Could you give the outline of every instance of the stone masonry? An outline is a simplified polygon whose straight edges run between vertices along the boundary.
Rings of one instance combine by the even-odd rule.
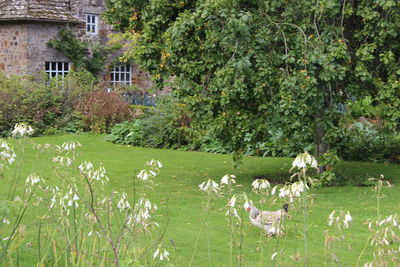
[[[67,27],[74,31],[75,35],[82,40],[93,42],[106,43],[108,34],[112,32],[110,26],[103,21],[100,16],[105,10],[104,0],[0,0],[0,71],[10,74],[35,74],[45,70],[45,61],[70,62],[70,60],[61,53],[51,48],[47,47],[47,42],[57,36],[58,32],[62,29]],[[152,85],[148,73],[140,70],[137,66],[133,65],[131,68],[132,83],[137,85],[142,88],[147,88]],[[86,14],[92,14],[99,15],[98,34],[86,34]],[[108,60],[108,65],[117,62],[118,53]],[[102,77],[107,81],[110,78],[106,71]],[[105,71],[109,70],[110,66],[105,66]]]

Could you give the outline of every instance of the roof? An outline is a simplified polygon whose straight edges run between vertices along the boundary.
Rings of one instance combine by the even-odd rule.
[[[71,7],[72,4],[70,0],[0,0],[0,20],[35,20],[44,21],[63,22],[78,23],[83,21],[73,14]]]

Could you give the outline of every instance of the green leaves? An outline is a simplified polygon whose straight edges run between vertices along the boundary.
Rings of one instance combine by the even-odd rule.
[[[314,128],[324,124],[325,132],[337,127],[340,118],[339,107],[369,95],[373,106],[382,106],[391,127],[398,127],[399,112],[389,105],[389,99],[398,96],[393,89],[398,78],[400,45],[396,38],[400,29],[400,1],[376,1],[368,0],[357,3],[328,0],[320,1],[271,1],[243,0],[175,1],[130,1],[125,5],[136,18],[128,24],[122,24],[128,17],[117,3],[126,3],[122,0],[108,1],[109,9],[106,15],[108,21],[122,31],[136,31],[141,36],[134,42],[132,58],[139,64],[144,67],[159,81],[169,81],[175,95],[190,108],[196,122],[213,131],[222,143],[233,151],[244,151],[244,147],[272,140],[277,135],[268,130],[274,129],[282,135],[281,140],[287,140],[305,146],[313,142],[321,142],[320,138],[314,139]],[[166,86],[160,82],[160,87]]]

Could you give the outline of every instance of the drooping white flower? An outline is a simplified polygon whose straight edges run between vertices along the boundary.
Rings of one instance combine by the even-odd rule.
[[[206,192],[212,192],[210,191],[217,193],[220,189],[219,184],[214,181],[211,179],[207,180],[209,181],[204,182],[199,185],[200,190]]]
[[[34,129],[31,126],[24,123],[17,123],[18,124],[15,124],[13,132],[12,130],[12,135],[13,137],[20,136],[22,137],[31,135],[34,133]]]
[[[275,195],[276,191],[278,187],[279,186],[274,186],[271,191],[271,195]]]
[[[168,251],[164,249],[164,252],[162,252],[161,253],[160,248],[156,248],[158,249],[153,253],[153,259],[156,259],[158,256],[160,261],[167,260],[169,261],[169,255],[170,255]]]
[[[270,184],[267,179],[256,179],[252,184],[253,189],[257,190],[262,189],[266,189],[270,188]]]
[[[348,210],[344,218],[343,222],[345,227],[347,228],[349,227],[349,223],[352,221],[352,217],[349,212]]]
[[[35,174],[32,174],[28,176],[25,182],[27,183],[25,184],[29,184],[33,186],[39,183],[44,181],[44,180]]]
[[[228,174],[224,175],[221,179],[221,180],[220,184],[222,185],[226,184],[227,185],[231,184],[236,183],[235,178],[236,180],[236,176],[235,175],[231,175]]]
[[[14,151],[5,140],[0,139],[0,172],[2,171],[15,161],[16,155],[14,152]]]
[[[127,199],[127,194],[125,193],[123,193],[120,201],[119,201],[117,205],[118,209],[122,212],[123,210],[131,208],[130,207],[130,205]]]
[[[310,167],[318,169],[318,164],[315,158],[307,152],[306,152],[299,154],[292,163],[292,169],[297,167],[298,169],[302,169]]]
[[[331,226],[333,225],[334,219],[335,211],[332,211],[328,218],[328,225]]]

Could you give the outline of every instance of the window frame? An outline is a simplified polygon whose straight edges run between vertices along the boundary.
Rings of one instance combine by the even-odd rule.
[[[86,30],[86,34],[91,35],[98,35],[99,25],[99,16],[98,14],[86,13],[86,25],[85,23]],[[94,23],[93,21],[94,18]]]
[[[110,80],[111,86],[118,86],[131,85],[132,83],[132,65],[130,64],[119,63],[112,65],[110,72]],[[118,79],[115,78],[118,77]]]
[[[69,72],[71,68],[71,62],[67,61],[45,61],[45,72],[48,76],[49,78],[60,77],[60,75],[63,80]],[[53,69],[53,64],[55,64],[55,69]],[[61,63],[61,70],[59,67]],[[67,66],[67,69],[65,69],[65,66]],[[54,73],[55,75],[53,76],[52,74]],[[46,67],[49,66],[49,68]]]

